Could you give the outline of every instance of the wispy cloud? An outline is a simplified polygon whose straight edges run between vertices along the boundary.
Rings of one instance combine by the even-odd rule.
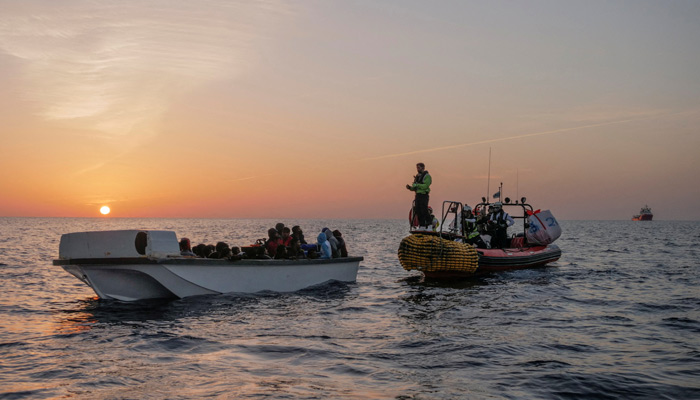
[[[266,173],[268,174],[263,174],[254,176],[250,176],[241,178],[231,179],[227,181],[229,182],[233,182],[246,181],[265,177],[277,175],[279,175],[275,173]]]
[[[128,1],[33,1],[3,2],[3,11],[0,15],[0,52],[21,59],[24,70],[22,91],[27,100],[37,105],[41,116],[47,119],[80,121],[83,128],[96,130],[113,138],[126,135],[149,136],[153,126],[176,95],[194,87],[216,80],[235,76],[250,66],[255,60],[254,46],[261,40],[280,18],[289,14],[284,4],[273,1]]]
[[[598,123],[546,131],[511,136],[484,140],[437,147],[406,152],[390,154],[373,157],[369,157],[356,160],[357,161],[368,161],[399,157],[418,154],[448,150],[476,145],[493,143],[531,137],[557,134],[599,127],[643,121],[665,117],[680,115],[697,113],[698,109],[692,111],[688,111],[658,114],[645,117],[638,117]]]

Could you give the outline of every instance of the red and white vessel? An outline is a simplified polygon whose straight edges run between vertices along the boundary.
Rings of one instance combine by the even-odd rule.
[[[427,262],[423,265],[408,265],[402,261],[404,269],[421,271],[426,278],[442,279],[461,278],[501,271],[530,268],[541,267],[556,261],[561,257],[562,252],[558,246],[551,243],[558,238],[561,230],[558,224],[549,212],[541,212],[544,217],[540,219],[540,210],[534,210],[529,204],[525,203],[526,199],[512,203],[507,197],[502,204],[504,209],[510,209],[511,218],[523,220],[523,232],[515,234],[508,238],[506,246],[502,248],[475,248],[478,255],[478,267],[474,270],[460,270],[453,268],[440,268],[441,262]],[[438,231],[411,230],[411,235],[435,235],[450,241],[465,242],[468,233],[464,231],[464,224],[447,223],[451,229],[444,230],[445,222],[451,216],[455,217],[454,221],[461,217],[464,205],[460,202],[444,201],[443,206],[442,220]],[[474,207],[475,215],[484,217],[491,204],[482,197],[482,202]],[[551,236],[536,234],[548,229],[559,232]],[[483,238],[488,242],[486,231],[482,230]]]
[[[640,214],[638,215],[633,216],[632,220],[635,221],[650,221],[653,219],[653,215],[648,205],[646,205],[640,210]]]

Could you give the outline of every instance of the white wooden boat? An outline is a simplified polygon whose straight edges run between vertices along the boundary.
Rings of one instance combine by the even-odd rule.
[[[332,281],[355,282],[361,257],[353,257],[330,259],[301,259],[297,260],[245,259],[236,261],[186,257],[181,256],[176,234],[171,231],[147,230],[118,230],[71,233],[62,235],[59,248],[59,258],[53,262],[91,287],[100,298],[133,301],[147,299],[177,297],[234,292],[253,293],[262,291],[291,292]]]

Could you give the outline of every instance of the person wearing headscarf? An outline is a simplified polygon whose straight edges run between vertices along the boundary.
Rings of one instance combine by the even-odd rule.
[[[342,238],[342,233],[338,230],[334,230],[333,232],[333,236],[335,237],[339,244],[338,243],[338,248],[340,253],[340,257],[348,257],[348,253],[346,243],[343,237]]]
[[[323,231],[326,235],[329,242],[331,246],[332,252],[332,258],[336,258],[340,257],[339,244],[338,240],[334,236],[332,231],[328,228],[323,228]]]
[[[320,251],[320,259],[332,259],[332,253],[331,246],[328,240],[325,232],[320,232],[317,237],[318,244]]]

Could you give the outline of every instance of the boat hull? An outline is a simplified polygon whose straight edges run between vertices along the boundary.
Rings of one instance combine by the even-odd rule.
[[[254,259],[237,261],[183,258],[153,260],[146,258],[124,259],[91,259],[55,260],[54,265],[60,265],[67,271],[91,287],[100,298],[127,301],[133,301],[158,298],[180,298],[198,295],[214,294],[235,292],[242,293],[254,293],[264,291],[291,292],[332,281],[355,282],[362,257],[350,257],[327,260],[316,259],[288,260],[260,260]]]
[[[652,221],[653,217],[653,214],[643,214],[641,215],[635,216],[631,219],[634,221]]]
[[[539,246],[519,248],[493,249],[476,249],[479,254],[478,268],[472,273],[468,273],[456,271],[422,271],[426,278],[437,279],[464,278],[496,272],[512,270],[542,267],[557,261],[561,256],[561,251],[558,246],[551,244],[547,246]]]
[[[426,278],[437,279],[464,278],[495,272],[520,269],[541,267],[558,260],[562,253],[556,244],[523,246],[523,238],[513,239],[512,248],[498,249],[481,249],[465,244],[455,242],[453,235],[443,233],[425,232],[412,232],[412,234],[404,238],[400,244],[398,252],[399,260],[403,268],[409,271],[418,269]],[[453,248],[461,246],[464,251],[458,251]]]

